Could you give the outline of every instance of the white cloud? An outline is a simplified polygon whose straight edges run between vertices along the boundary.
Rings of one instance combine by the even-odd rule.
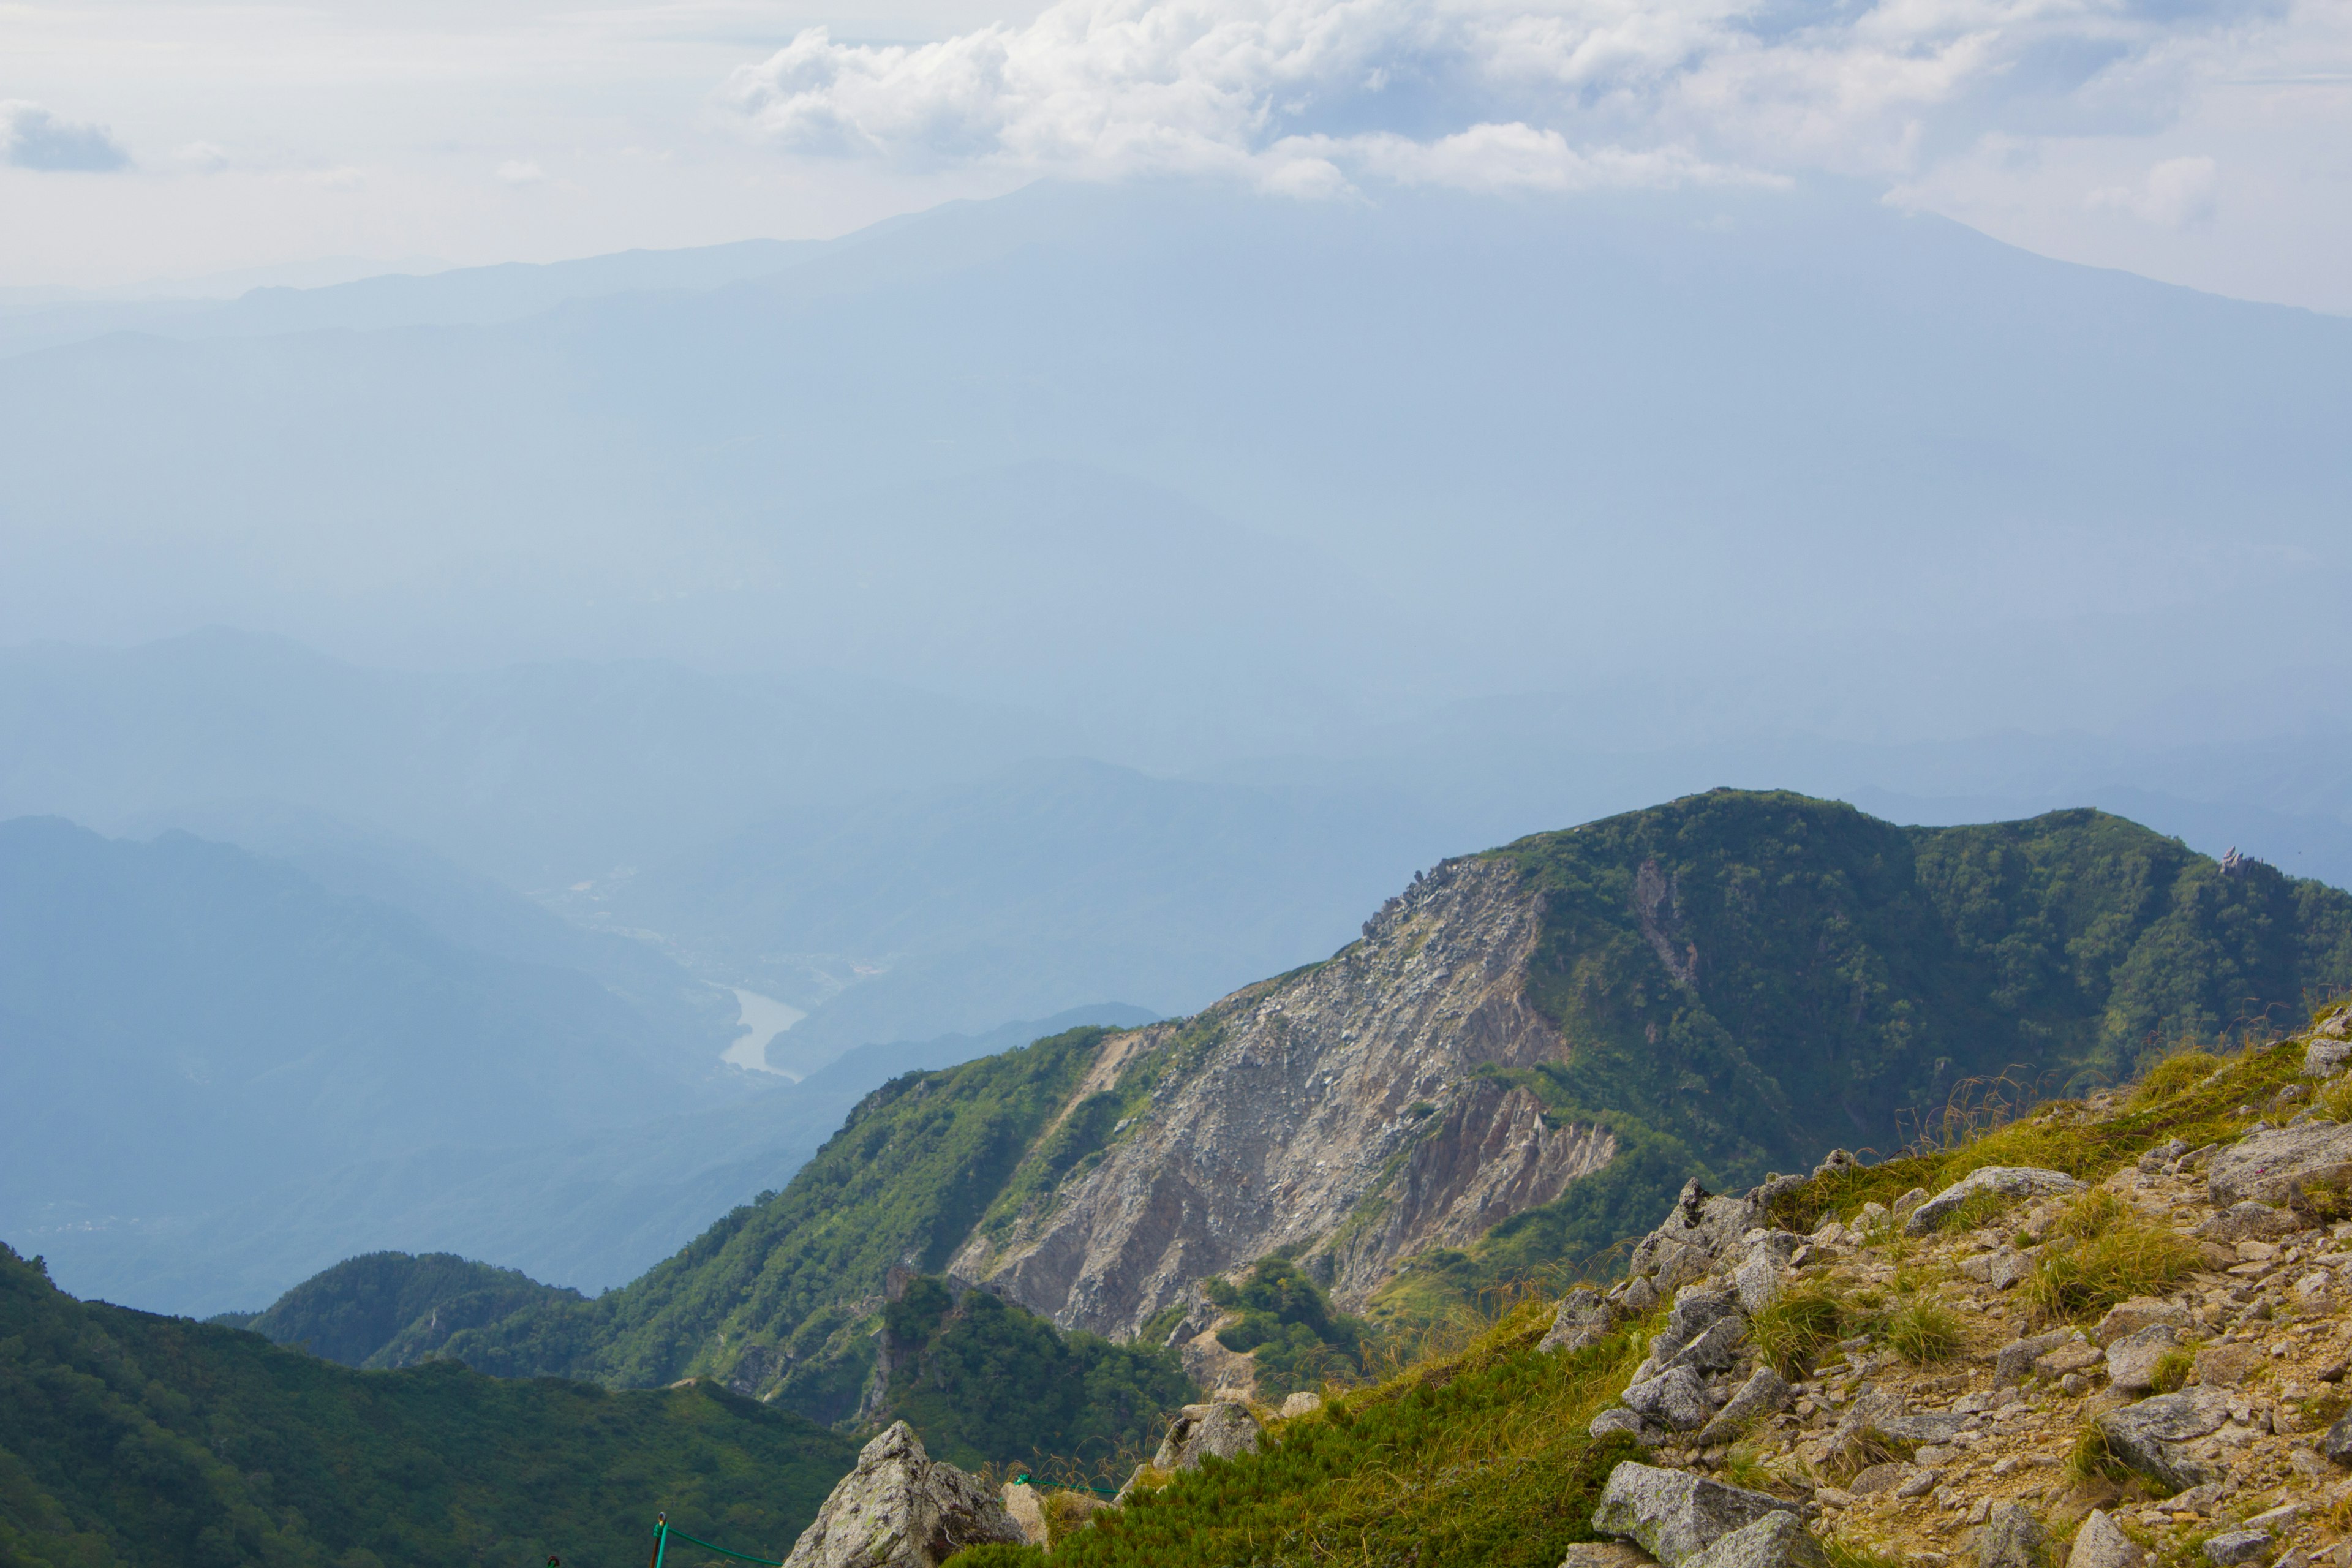
[[[186,168],[206,172],[214,172],[228,167],[230,159],[223,148],[208,142],[194,142],[175,148],[170,155],[173,163]]]
[[[507,184],[519,186],[544,183],[548,176],[537,162],[526,160],[509,160],[499,163],[495,172],[495,178]]]
[[[0,100],[0,160],[16,167],[43,172],[110,173],[129,166],[130,157],[103,126],[62,120],[39,104],[20,100]]]
[[[2085,205],[2095,210],[2105,208],[2122,210],[2157,226],[2176,229],[2211,221],[2216,206],[2216,162],[2210,157],[2179,157],[2158,162],[2136,184],[2100,188],[2090,193]]]
[[[2047,130],[2162,119],[2181,91],[2178,44],[2221,31],[2262,0],[1060,0],[1025,26],[993,25],[920,47],[837,44],[820,27],[730,78],[722,101],[772,143],[801,153],[873,160],[918,170],[977,165],[1107,177],[1134,172],[1234,172],[1280,188],[1328,193],[1363,177],[1475,186],[1556,188],[1727,177],[1732,171],[1811,168],[1885,175],[1910,171],[1937,143],[1958,144],[2016,120]]]

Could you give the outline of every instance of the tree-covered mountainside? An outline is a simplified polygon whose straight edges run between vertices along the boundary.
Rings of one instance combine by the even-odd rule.
[[[1474,1246],[1417,1258],[1391,1298],[1438,1279],[1466,1290],[1560,1259],[1588,1258],[1632,1234],[1688,1173],[1724,1187],[1812,1164],[1833,1143],[1887,1152],[1913,1141],[1976,1084],[2008,1077],[2007,1100],[2124,1079],[2179,1041],[2283,1029],[2317,999],[2352,987],[2352,896],[2249,859],[2223,865],[2125,819],[2092,810],[2058,811],[2028,821],[1942,828],[1898,827],[1846,806],[1783,792],[1718,790],[1501,848],[1542,901],[1544,939],[1529,963],[1529,994],[1563,1032],[1562,1059],[1496,1074],[1529,1089],[1557,1119],[1601,1121],[1618,1132],[1619,1159],[1547,1205],[1509,1218]]]
[[[1010,1466],[1034,1465],[1049,1458],[1108,1478],[1114,1486],[1139,1452],[1150,1452],[1174,1409],[1201,1396],[1172,1351],[1147,1344],[1123,1346],[1084,1332],[1064,1333],[1045,1320],[982,1289],[957,1291],[935,1276],[894,1281],[898,1293],[882,1314],[883,1352],[888,1363],[877,1420],[905,1419],[917,1428],[932,1455],[969,1467],[992,1461]]]
[[[399,1372],[359,1372],[280,1348],[252,1333],[76,1300],[55,1289],[37,1263],[0,1247],[0,1562],[34,1568],[222,1568],[257,1562],[292,1568],[432,1568],[542,1562],[551,1553],[585,1565],[638,1562],[655,1513],[749,1550],[781,1558],[855,1456],[847,1439],[708,1384],[625,1394],[560,1381],[496,1381],[446,1361]]]
[[[1908,829],[1794,794],[1719,791],[1506,847],[1409,893],[1333,962],[1245,989],[1195,1017],[1127,1034],[1079,1030],[946,1072],[906,1076],[871,1097],[781,1195],[737,1211],[638,1282],[593,1302],[543,1302],[450,1339],[449,1352],[488,1372],[562,1373],[636,1387],[706,1372],[828,1422],[849,1418],[868,1385],[888,1269],[975,1268],[1034,1307],[1048,1286],[1083,1323],[1088,1302],[1150,1274],[1146,1315],[1197,1279],[1282,1249],[1309,1278],[1328,1281],[1365,1237],[1443,1201],[1485,1217],[1476,1230],[1393,1265],[1375,1316],[1536,1272],[1586,1266],[1652,1222],[1664,1198],[1695,1172],[1717,1187],[1809,1165],[1834,1144],[1894,1150],[1971,1082],[2003,1074],[2040,1089],[2126,1074],[2154,1048],[2301,1013],[2309,999],[2352,986],[2352,896],[2247,861],[2226,868],[2134,824],[2086,810],[1978,828]],[[1361,1171],[1354,1187],[1318,1189],[1329,1228],[1204,1264],[1221,1234],[1286,1235],[1326,1153]],[[1489,1190],[1483,1173],[1579,1127],[1556,1176],[1532,1166]],[[1206,1100],[1201,1142],[1155,1142],[1154,1122]],[[1398,1076],[1359,1082],[1375,1034]]]
[[[266,1310],[239,1323],[277,1343],[303,1350],[346,1365],[373,1369],[394,1369],[427,1361],[458,1330],[492,1322],[541,1301],[578,1302],[583,1299],[574,1290],[539,1284],[521,1273],[443,1253],[420,1256],[382,1251],[349,1259],[293,1288]]]

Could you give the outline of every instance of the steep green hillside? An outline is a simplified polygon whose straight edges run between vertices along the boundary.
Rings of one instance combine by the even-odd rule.
[[[1811,1164],[1834,1144],[1894,1151],[1972,1081],[2003,1074],[2042,1090],[2126,1075],[2153,1049],[2302,1013],[2306,998],[2352,986],[2352,896],[2249,862],[2225,868],[2134,824],[2087,810],[1979,828],[1906,829],[1836,804],[1782,793],[1719,791],[1509,846],[1488,858],[1517,868],[1507,898],[1539,913],[1522,991],[1559,1032],[1546,1061],[1473,1068],[1528,1089],[1555,1123],[1601,1124],[1616,1136],[1616,1160],[1468,1245],[1422,1254],[1374,1305],[1411,1317],[1527,1273],[1585,1266],[1654,1222],[1666,1197],[1692,1173],[1720,1187]],[[625,1387],[713,1372],[828,1422],[852,1415],[871,1372],[883,1278],[894,1264],[936,1272],[976,1226],[1046,1209],[1097,1168],[1107,1148],[1251,1021],[1296,1006],[1304,1050],[1344,1051],[1341,1022],[1316,1014],[1304,972],[1249,988],[1182,1024],[1155,1026],[1085,1103],[1071,1104],[1104,1031],[1078,1031],[945,1073],[908,1076],[870,1099],[782,1195],[736,1213],[635,1284],[594,1302],[542,1304],[451,1339],[449,1351],[485,1371],[583,1375]],[[1376,1184],[1359,1203],[1368,1217],[1387,1200]],[[1253,1110],[1235,1066],[1235,1117]],[[1185,1203],[1246,1200],[1203,1188]]]
[[[346,1260],[294,1288],[265,1311],[239,1324],[274,1342],[349,1365],[375,1369],[405,1367],[427,1360],[458,1330],[499,1321],[529,1305],[583,1300],[577,1291],[539,1284],[520,1273],[442,1253],[420,1256],[382,1251]]]
[[[631,1387],[667,1382],[707,1366],[712,1345],[750,1328],[781,1329],[775,1353],[788,1363],[786,1400],[820,1419],[837,1422],[855,1412],[872,1360],[870,1316],[879,1310],[887,1271],[901,1264],[938,1271],[1071,1093],[1106,1029],[1087,1026],[944,1071],[906,1074],[869,1095],[782,1194],[731,1212],[686,1248],[627,1287],[588,1302],[550,1304],[451,1338],[448,1352],[484,1371],[509,1376],[559,1373]]]
[[[422,1568],[542,1562],[550,1552],[586,1565],[635,1563],[656,1510],[779,1558],[855,1457],[846,1439],[708,1384],[623,1395],[572,1383],[494,1381],[446,1362],[400,1372],[358,1372],[279,1348],[254,1334],[76,1300],[55,1289],[39,1267],[0,1247],[0,1563],[57,1568],[218,1568],[257,1562],[294,1568]]]
[[[987,1461],[1026,1466],[1054,1458],[1123,1479],[1117,1459],[1156,1446],[1171,1412],[1199,1396],[1172,1351],[1150,1346],[1121,1346],[1087,1333],[1064,1334],[1044,1319],[979,1289],[956,1297],[943,1281],[928,1276],[909,1280],[883,1313],[884,1347],[889,1362],[886,1418],[903,1418],[917,1427],[933,1455],[970,1468]]]

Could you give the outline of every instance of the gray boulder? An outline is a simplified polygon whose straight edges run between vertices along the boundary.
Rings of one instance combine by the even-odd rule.
[[[1820,1542],[1806,1530],[1797,1513],[1779,1510],[1724,1536],[1685,1563],[1684,1568],[1828,1568],[1828,1559]]]
[[[2105,1511],[2094,1509],[2078,1528],[2065,1568],[2143,1568],[2147,1552],[2129,1538]]]
[[[1677,1431],[1695,1430],[1706,1424],[1716,1412],[1698,1376],[1690,1368],[1678,1366],[1656,1376],[1630,1384],[1622,1395],[1623,1405],[1640,1415],[1661,1422]]]
[[[1737,1438],[1750,1422],[1787,1408],[1793,1402],[1793,1390],[1771,1367],[1759,1367],[1701,1430],[1698,1441],[1707,1447]]]
[[[2108,1310],[2091,1334],[2092,1342],[2105,1348],[2123,1337],[2159,1324],[2184,1331],[2190,1327],[2188,1313],[2181,1306],[2158,1299],[2135,1296]]]
[[[1759,1247],[1755,1248],[1732,1274],[1732,1282],[1741,1310],[1751,1315],[1775,1304],[1785,1291],[1789,1271],[1787,1264],[1769,1249]]]
[[[1637,1547],[1626,1542],[1612,1541],[1575,1543],[1569,1547],[1559,1568],[1654,1568],[1654,1560]]]
[[[2035,1362],[2044,1354],[2081,1337],[2080,1331],[2069,1328],[2057,1330],[2012,1342],[2000,1347],[1996,1354],[1993,1380],[1995,1387],[2013,1386],[2023,1383],[2032,1373]]]
[[[2096,1418],[2113,1453],[2126,1464],[2179,1492],[2221,1479],[2217,1470],[2190,1458],[2184,1445],[2214,1432],[2229,1419],[2229,1398],[2220,1391],[2200,1387],[2151,1398],[2101,1414]]]
[[[2291,1184],[2341,1184],[2352,1179],[2352,1126],[2315,1121],[2300,1126],[2263,1131],[2213,1154],[2208,1165],[2209,1196],[2218,1208],[2251,1202],[2275,1206],[2286,1203]]]
[[[1022,1544],[1025,1538],[998,1499],[974,1478],[944,1462],[931,1460],[909,1426],[899,1421],[865,1446],[852,1472],[838,1483],[785,1560],[785,1568],[934,1568],[965,1547],[993,1542]]]
[[[2352,1415],[2347,1415],[2332,1425],[2323,1436],[2318,1446],[2322,1453],[2339,1465],[2352,1466]]]
[[[2204,1544],[2204,1555],[2218,1568],[2234,1568],[2238,1565],[2261,1563],[2270,1555],[2273,1544],[2269,1533],[2258,1530],[2243,1529],[2219,1533],[2209,1538]]]
[[[1776,1512],[1792,1512],[1794,1505],[1780,1498],[1719,1483],[1688,1472],[1625,1461],[1612,1469],[1591,1522],[1595,1531],[1633,1539],[1669,1568],[1678,1568],[1728,1535]]]
[[[2144,1391],[2154,1387],[2157,1364],[2164,1357],[2183,1348],[2178,1331],[2168,1324],[2157,1324],[2126,1335],[2106,1346],[2105,1356],[2111,1386],[2128,1391]]]
[[[1595,1416],[1587,1427],[1589,1435],[1598,1440],[1617,1432],[1628,1433],[1647,1447],[1654,1447],[1664,1441],[1669,1433],[1667,1428],[1622,1405],[1615,1405],[1603,1410]]]
[[[2304,1228],[2304,1222],[2292,1214],[2265,1204],[2248,1201],[2233,1205],[2211,1215],[2194,1228],[2192,1234],[2200,1239],[2231,1245],[2247,1239],[2270,1240]]]
[[[1606,1335],[1612,1323],[1610,1310],[1598,1293],[1585,1287],[1571,1290],[1559,1304],[1553,1324],[1538,1345],[1538,1352],[1575,1351],[1597,1342]]]
[[[1702,1278],[1710,1271],[1717,1258],[1735,1246],[1762,1217],[1761,1188],[1738,1198],[1710,1194],[1695,1178],[1687,1182],[1664,1224],[1637,1242],[1628,1263],[1631,1276],[1654,1278],[1662,1289]]]
[[[1233,1401],[1181,1406],[1155,1454],[1151,1465],[1160,1470],[1195,1469],[1209,1458],[1226,1459],[1258,1451],[1262,1436],[1260,1426],[1245,1405]]]
[[[1735,1315],[1717,1321],[1695,1339],[1666,1355],[1654,1349],[1638,1375],[1653,1375],[1671,1369],[1686,1368],[1698,1372],[1720,1371],[1731,1367],[1738,1359],[1738,1347],[1747,1335],[1746,1321]]]
[[[2023,1506],[2011,1502],[1993,1506],[1978,1537],[1977,1556],[1979,1568],[2042,1568],[2048,1539],[2039,1521]]]
[[[1904,1223],[1905,1234],[1918,1237],[1935,1230],[1945,1217],[1979,1192],[1994,1192],[2009,1197],[2047,1196],[2076,1192],[2083,1184],[2060,1172],[2030,1167],[1986,1167],[1968,1174],[1916,1207]]]

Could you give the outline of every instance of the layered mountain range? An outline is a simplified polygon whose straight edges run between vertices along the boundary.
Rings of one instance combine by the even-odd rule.
[[[849,1419],[868,1392],[886,1285],[895,1271],[947,1274],[1076,1330],[1189,1345],[1215,1321],[1201,1286],[1269,1257],[1290,1259],[1345,1308],[1402,1316],[1515,1275],[1600,1269],[1692,1173],[1717,1186],[1808,1165],[1834,1143],[1892,1150],[1987,1083],[2016,1095],[2117,1078],[2180,1039],[2263,1030],[2315,994],[2352,984],[2352,897],[2244,859],[2219,863],[2126,821],[2088,810],[1964,829],[1905,828],[1805,796],[1722,790],[1439,865],[1391,901],[1331,960],[1244,989],[1192,1016],[1132,1030],[1079,1029],[943,1072],[908,1074],[872,1094],[782,1194],[736,1211],[640,1280],[592,1302],[549,1298],[447,1338],[444,1351],[494,1373],[580,1375],[626,1387],[705,1373],[829,1421]]]

